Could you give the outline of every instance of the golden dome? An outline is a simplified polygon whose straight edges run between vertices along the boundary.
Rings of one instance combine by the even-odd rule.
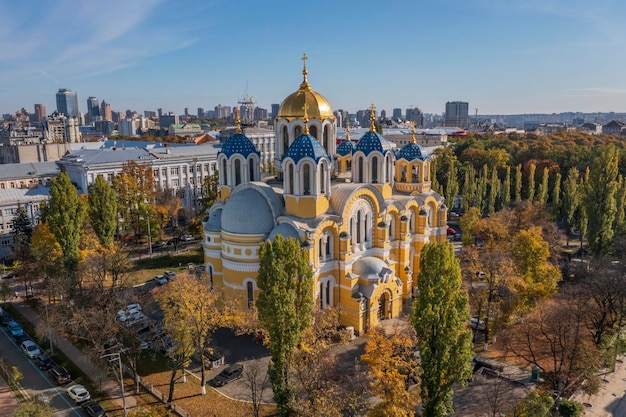
[[[298,90],[284,99],[280,106],[277,117],[291,119],[305,117],[305,104],[307,104],[306,117],[321,120],[326,119],[334,119],[333,110],[326,98],[312,89],[311,85],[307,82],[307,76],[308,72],[306,68],[306,61],[307,57],[306,54],[302,58],[304,62],[304,67],[302,72],[303,76],[303,81]]]

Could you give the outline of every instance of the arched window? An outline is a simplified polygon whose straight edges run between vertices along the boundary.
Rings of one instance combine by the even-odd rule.
[[[402,164],[400,172],[401,172],[400,178],[400,182],[406,182],[406,165]]]
[[[325,251],[326,259],[332,258],[331,257],[331,247],[332,243],[331,236],[332,235],[328,234],[326,236],[326,246]]]
[[[357,164],[357,169],[358,173],[357,182],[362,183],[363,181],[363,172],[364,170],[363,157],[358,157]]]
[[[288,130],[287,126],[283,126],[282,131],[283,147],[282,152],[283,156],[287,151],[289,147],[289,137]]]
[[[298,138],[302,133],[302,127],[298,125],[299,126],[295,126],[294,131],[294,138]]]
[[[326,125],[323,130],[323,146],[327,153],[329,154],[331,153],[329,141],[329,127],[330,126]]]
[[[320,167],[320,194],[325,194],[326,192],[326,177],[325,166],[323,163]]]
[[[251,310],[254,306],[254,296],[253,283],[249,280],[246,285],[247,295],[247,308]]]
[[[419,173],[419,168],[417,164],[412,166],[412,182],[414,183],[418,183],[421,181]]]
[[[255,176],[254,161],[255,160],[251,159],[249,161],[249,179],[250,181],[254,181],[256,180]]]
[[[323,236],[319,239],[318,244],[318,257],[320,261],[323,261],[324,259],[324,255],[325,251],[324,246],[324,238]]]
[[[361,212],[360,209],[357,213],[356,226],[356,231],[357,235],[356,240],[357,243],[361,243],[361,236],[362,223]]]
[[[319,285],[319,306],[320,310],[323,310],[324,308],[324,290],[325,284],[324,282],[320,282]]]
[[[430,175],[429,176],[430,170],[430,165],[427,161],[424,165],[425,165],[424,170],[424,181],[429,181]]]
[[[350,159],[346,161],[346,169],[349,171],[351,171],[352,167],[352,163],[351,159]]]
[[[225,157],[222,162],[222,174],[221,176],[223,181],[222,185],[227,185],[227,162]]]
[[[372,175],[371,178],[372,178],[371,182],[375,184],[379,182],[378,179],[378,157],[374,156],[371,160],[371,171]]]
[[[241,170],[241,161],[238,159],[236,159],[235,162],[235,182],[234,186],[237,186],[242,183],[241,182],[242,173]]]
[[[308,164],[304,164],[303,167],[303,195],[310,195],[311,193],[311,184],[310,165]]]
[[[294,194],[294,167],[292,163],[288,163],[288,172],[287,176],[288,176],[287,180],[288,184],[288,191],[287,189],[288,194]]]
[[[309,130],[309,134],[317,139],[318,139],[318,134],[317,127],[315,126],[310,126]]]
[[[213,289],[213,268],[210,264],[209,266],[209,277],[210,289]]]
[[[395,238],[395,222],[393,218],[389,219],[389,238],[390,240],[394,240]]]

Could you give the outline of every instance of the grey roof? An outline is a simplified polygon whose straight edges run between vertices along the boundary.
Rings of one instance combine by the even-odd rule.
[[[95,164],[107,163],[126,162],[131,160],[136,161],[143,161],[141,162],[158,159],[155,156],[151,155],[149,151],[145,149],[134,148],[116,149],[111,148],[109,149],[82,149],[74,152],[61,158],[62,161],[81,163],[86,165]]]
[[[4,180],[17,179],[25,179],[31,177],[54,177],[58,175],[60,171],[55,162],[38,162],[36,163],[26,163],[4,164],[0,164],[0,179]]]
[[[205,224],[204,230],[208,232],[221,232],[221,220],[222,208],[211,212],[208,219]]]
[[[154,149],[166,147],[166,145],[173,148],[178,147],[193,146],[195,145],[161,142],[149,142],[136,140],[106,139],[94,142],[86,142],[72,143],[71,147],[73,151],[83,149],[108,149],[115,148],[119,149],[132,148],[141,148]]]
[[[194,145],[194,144],[183,146],[170,147],[151,149],[150,153],[160,159],[177,158],[182,157],[212,154],[217,155],[220,148],[211,143],[203,143],[205,144]]]
[[[373,257],[364,257],[359,259],[353,264],[352,271],[360,277],[372,281],[378,281],[393,272],[383,260]]]
[[[238,186],[224,205],[221,217],[221,226],[223,231],[238,234],[269,234],[276,225],[276,219],[283,214],[284,210],[282,199],[273,190],[269,185],[259,182],[253,182]]]
[[[342,215],[346,205],[353,193],[361,189],[366,188],[368,189],[376,196],[381,212],[386,208],[385,203],[381,193],[375,186],[369,184],[351,183],[342,183],[336,184],[331,188],[330,206],[334,214],[341,216]]]
[[[281,235],[285,238],[293,237],[300,240],[300,237],[298,232],[291,224],[287,223],[281,223],[273,229],[267,239],[273,241],[277,235]]]
[[[40,201],[49,198],[50,194],[50,188],[43,186],[39,186],[37,187],[28,189],[26,188],[0,189],[0,203],[4,203],[34,201]]]

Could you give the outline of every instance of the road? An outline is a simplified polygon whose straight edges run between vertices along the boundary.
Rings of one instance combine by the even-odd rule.
[[[80,405],[77,408],[65,393],[66,387],[57,387],[47,379],[44,372],[38,369],[17,346],[11,337],[7,334],[5,329],[0,329],[1,333],[0,338],[0,350],[4,358],[12,365],[16,366],[23,375],[21,383],[31,397],[36,398],[42,394],[46,396],[50,399],[50,404],[55,410],[53,417],[83,417]]]

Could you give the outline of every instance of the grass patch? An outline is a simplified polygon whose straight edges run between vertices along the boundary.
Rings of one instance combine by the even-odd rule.
[[[133,284],[139,284],[147,281],[153,278],[157,275],[162,275],[165,270],[170,270],[178,274],[187,271],[187,266],[190,262],[196,265],[203,265],[204,259],[202,248],[194,246],[179,252],[162,255],[154,255],[150,258],[146,258],[138,259],[133,262],[133,267],[130,272],[131,280]]]

